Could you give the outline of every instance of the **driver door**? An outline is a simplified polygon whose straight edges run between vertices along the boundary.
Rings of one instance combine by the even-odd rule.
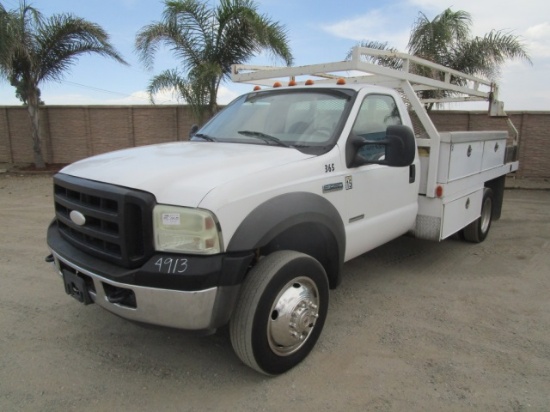
[[[345,221],[348,238],[346,254],[346,260],[357,256],[405,233],[413,227],[416,219],[417,209],[418,183],[410,176],[415,167],[393,167],[375,164],[366,164],[361,166],[348,168],[346,179],[347,216]],[[402,124],[399,108],[393,96],[381,94],[368,94],[364,98],[353,126],[351,136],[358,136],[368,140],[381,140],[385,138],[387,126]],[[385,152],[384,145],[367,145],[358,150],[363,158],[374,161],[383,159]]]

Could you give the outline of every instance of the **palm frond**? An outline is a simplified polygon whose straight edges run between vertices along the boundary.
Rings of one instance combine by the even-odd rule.
[[[289,47],[288,33],[284,26],[277,22],[271,20],[265,16],[261,16],[257,15],[252,19],[253,29],[256,34],[257,50],[263,49],[268,51],[272,56],[274,58],[282,58],[287,65],[287,66],[291,66],[294,60]]]
[[[140,59],[147,68],[152,68],[156,54],[161,46],[169,47],[178,61],[187,85],[192,87],[181,88],[182,94],[187,93],[186,101],[204,101],[204,97],[209,99],[208,105],[211,115],[216,111],[216,95],[221,81],[229,75],[231,64],[245,62],[258,53],[266,51],[276,57],[280,57],[289,65],[292,61],[292,55],[288,46],[287,33],[283,26],[258,13],[256,3],[252,0],[220,0],[216,7],[210,8],[204,3],[197,0],[166,0],[162,19],[147,26],[138,32],[135,47]],[[194,90],[202,86],[202,91]]]
[[[69,14],[60,14],[53,16],[46,20],[36,34],[36,39],[38,47],[36,60],[40,62],[37,80],[59,80],[76,61],[81,54],[93,53],[112,58],[122,64],[128,64],[109,42],[109,36],[106,31],[96,24]]]
[[[147,89],[151,102],[155,104],[154,95],[160,92],[169,91],[178,99],[183,98],[186,103],[190,105],[197,121],[202,124],[205,118],[210,100],[210,96],[207,89],[201,83],[201,79],[195,77],[185,78],[181,73],[176,70],[166,70],[161,73],[153,77]]]
[[[367,62],[399,70],[402,68],[402,60],[397,58],[387,57],[382,56],[378,57],[372,56],[367,56],[366,59]],[[356,46],[375,49],[379,50],[383,50],[393,52],[398,52],[397,49],[389,46],[388,42],[382,42],[369,40],[360,41]],[[346,56],[346,60],[351,60],[353,53],[353,48],[351,48]]]
[[[443,64],[445,58],[455,45],[459,44],[468,38],[472,22],[470,13],[461,10],[454,12],[449,8],[430,21],[425,14],[420,13],[416,21],[414,22],[407,48],[410,54]]]
[[[153,67],[154,58],[160,46],[165,45],[171,49],[177,57],[181,59],[183,65],[191,67],[203,61],[202,51],[210,46],[212,42],[212,31],[210,26],[212,21],[212,12],[203,4],[195,0],[185,0],[183,1],[166,1],[162,20],[146,26],[137,33],[135,48],[142,63],[149,69]]]
[[[40,12],[22,0],[18,9],[11,10],[7,10],[3,7],[0,16],[0,72],[5,77],[13,77],[15,68],[31,67],[33,51],[37,48],[35,40],[29,28],[42,26],[43,18]]]
[[[206,4],[196,0],[186,0],[182,1],[167,1],[163,20],[173,25],[176,32],[175,38],[179,47],[172,48],[177,57],[184,60],[191,59],[194,65],[199,64],[204,59],[203,54],[204,50],[211,48],[214,41],[214,37],[213,33],[215,22],[213,10],[209,9]]]
[[[476,37],[464,43],[457,49],[453,64],[456,69],[472,74],[480,75],[492,80],[496,80],[500,74],[500,67],[508,60],[523,60],[532,65],[532,62],[527,52],[525,47],[517,36],[501,31],[494,30],[482,37]]]
[[[185,81],[178,72],[177,70],[166,70],[155,76],[151,80],[147,88],[147,91],[149,95],[150,102],[154,104],[156,103],[154,97],[157,93],[167,91],[172,91],[176,98],[179,98],[178,94],[182,86]]]
[[[257,54],[266,51],[275,59],[280,58],[288,65],[292,64],[293,58],[288,45],[287,32],[283,26],[258,13],[256,4],[250,0],[222,0],[216,10],[217,30],[213,52],[213,56],[219,63],[224,77],[229,76],[231,64],[244,63]]]

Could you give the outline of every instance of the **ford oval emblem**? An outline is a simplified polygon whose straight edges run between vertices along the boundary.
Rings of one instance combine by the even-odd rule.
[[[72,222],[79,226],[83,226],[86,222],[86,218],[81,212],[74,210],[70,212],[70,215],[69,215]]]

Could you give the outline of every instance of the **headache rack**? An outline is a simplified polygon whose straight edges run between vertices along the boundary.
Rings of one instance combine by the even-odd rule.
[[[238,64],[232,66],[231,78],[233,82],[254,84],[261,86],[277,87],[285,84],[292,85],[304,85],[313,80],[315,84],[368,84],[388,87],[399,90],[409,105],[409,109],[415,113],[425,132],[417,135],[417,145],[431,153],[439,153],[441,137],[425,109],[425,104],[436,103],[451,103],[481,101],[488,101],[488,115],[494,117],[505,117],[513,134],[512,138],[513,152],[517,154],[518,132],[505,112],[503,103],[498,100],[498,87],[496,83],[455,70],[409,54],[361,47],[354,47],[350,60],[292,67],[263,66]],[[435,196],[439,156],[429,156],[426,196],[431,197]],[[424,91],[435,91],[435,97],[423,98],[419,96]],[[381,61],[392,62],[392,67],[375,63]],[[437,96],[437,91],[446,91],[444,95]]]

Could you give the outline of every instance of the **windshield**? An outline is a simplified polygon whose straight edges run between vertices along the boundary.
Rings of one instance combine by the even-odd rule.
[[[327,89],[309,90],[301,89],[287,90],[272,90],[248,94],[235,100],[196,133],[193,140],[197,140],[272,145],[291,147],[310,153],[322,153],[328,151],[334,145],[343,126],[355,92],[345,89]]]

